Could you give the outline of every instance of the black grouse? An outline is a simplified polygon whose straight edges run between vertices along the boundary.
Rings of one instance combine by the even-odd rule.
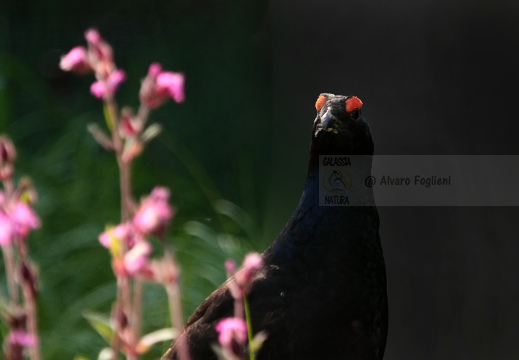
[[[379,360],[383,358],[388,330],[388,316],[385,266],[379,235],[379,218],[370,188],[364,196],[366,202],[352,206],[324,206],[320,203],[319,192],[323,180],[320,174],[319,160],[324,155],[369,155],[363,170],[366,176],[371,174],[371,158],[374,148],[369,126],[361,114],[362,101],[354,96],[345,96],[323,93],[316,102],[317,116],[313,124],[307,177],[302,196],[296,210],[279,236],[263,254],[265,265],[255,278],[248,297],[254,333],[263,330],[269,335],[257,355],[257,360],[335,360]],[[216,323],[221,318],[232,316],[234,301],[225,282],[205,300],[188,320],[181,339],[188,341],[191,360],[204,360],[217,359],[210,345],[217,342]],[[162,359],[177,359],[177,346],[175,342]]]

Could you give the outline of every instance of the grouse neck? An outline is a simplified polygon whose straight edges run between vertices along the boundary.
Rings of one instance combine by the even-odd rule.
[[[378,239],[373,232],[373,238],[349,237],[345,234],[364,233],[363,229],[372,229],[378,233],[379,223],[377,210],[375,206],[320,206],[319,201],[320,180],[319,168],[310,167],[302,195],[296,209],[286,226],[266,254],[269,263],[280,264],[295,258],[303,259],[319,255],[326,257],[331,253],[350,251],[357,246],[358,242],[374,241]]]
[[[302,201],[303,199],[307,205],[318,205],[326,207],[333,206],[331,207],[374,206],[375,204],[372,189],[367,181],[371,176],[372,163],[373,155],[354,155],[343,154],[339,155],[321,154],[315,153],[310,159]],[[335,198],[340,197],[345,199],[345,202],[336,202],[322,201],[331,198]]]

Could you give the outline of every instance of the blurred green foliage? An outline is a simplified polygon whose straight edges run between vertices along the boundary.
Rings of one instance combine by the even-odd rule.
[[[264,249],[271,240],[262,237],[267,173],[270,162],[270,111],[269,74],[265,44],[267,36],[261,25],[266,4],[265,0],[217,1],[93,1],[80,3],[61,0],[22,2],[7,0],[0,3],[0,132],[10,134],[18,149],[17,176],[30,175],[39,194],[39,201],[36,207],[44,225],[29,238],[33,260],[38,264],[41,280],[39,319],[44,359],[70,359],[78,353],[95,359],[104,342],[80,315],[85,309],[109,313],[115,288],[108,252],[98,244],[97,237],[107,223],[117,223],[119,215],[118,174],[114,156],[100,148],[86,131],[86,125],[93,121],[103,126],[101,103],[88,94],[92,76],[81,77],[61,72],[58,67],[59,57],[74,46],[84,44],[83,33],[88,27],[95,26],[114,48],[117,65],[127,71],[129,77],[117,96],[119,104],[137,107],[140,81],[152,61],[161,62],[165,69],[186,74],[186,102],[180,105],[169,103],[151,114],[151,121],[161,123],[165,129],[158,139],[151,143],[136,163],[133,172],[134,194],[139,197],[148,193],[157,183],[171,188],[176,215],[169,233],[182,269],[183,304],[186,316],[225,278],[223,261],[230,256],[239,261],[247,251]],[[151,331],[168,325],[166,295],[159,286],[146,285],[145,331]],[[143,358],[159,358],[166,345]]]

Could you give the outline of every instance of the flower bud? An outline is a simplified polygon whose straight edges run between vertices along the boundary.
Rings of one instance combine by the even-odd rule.
[[[111,46],[105,41],[104,41],[99,33],[96,29],[90,28],[85,33],[85,38],[88,43],[88,50],[87,55],[88,61],[95,73],[97,78],[101,80],[108,78],[112,73],[116,71],[116,67],[113,58],[113,51]]]
[[[10,331],[7,338],[9,343],[13,345],[19,345],[17,346],[27,347],[34,346],[37,342],[37,340],[34,335],[28,333],[27,331],[23,330],[13,330],[11,331]]]
[[[126,141],[121,158],[124,163],[129,163],[143,151],[143,144],[139,139],[133,138]]]
[[[225,268],[229,276],[233,276],[236,271],[236,263],[234,260],[230,259],[229,259],[225,261]]]
[[[169,198],[169,189],[162,187],[155,187],[150,195],[142,200],[140,206],[133,219],[133,224],[138,231],[144,235],[151,234],[158,236],[163,236],[166,229],[173,215],[173,211],[168,202]]]
[[[87,50],[82,46],[77,46],[72,49],[65,55],[61,57],[59,67],[64,71],[71,71],[75,72],[79,74],[84,74],[93,70],[87,58]]]
[[[179,103],[183,102],[185,98],[184,91],[184,75],[180,73],[168,72],[161,72],[157,77],[157,88],[158,92],[166,92],[175,102]]]
[[[247,326],[245,321],[240,318],[226,318],[219,321],[216,326],[216,331],[219,333],[218,340],[224,351],[234,357],[241,358],[247,338]]]
[[[142,132],[143,125],[139,118],[135,117],[132,110],[128,107],[124,107],[121,111],[121,116],[119,124],[119,130],[122,137],[126,138],[136,136]]]
[[[122,70],[116,70],[109,74],[106,79],[102,80],[98,80],[91,85],[90,90],[93,95],[98,98],[111,99],[114,95],[119,85],[124,81],[126,77],[126,73]]]
[[[13,163],[16,158],[16,151],[14,145],[10,139],[6,135],[1,135],[0,138],[0,181],[8,179],[13,175],[14,169]]]
[[[15,235],[24,238],[28,235],[30,231],[36,229],[40,227],[40,219],[31,207],[26,203],[18,200],[8,214],[12,222],[13,226],[13,230]]]
[[[158,63],[154,63],[150,65],[147,76],[143,79],[139,95],[142,103],[152,109],[158,107],[169,98],[172,98],[175,102],[179,103],[183,102],[185,98],[184,89],[184,75],[181,73],[162,71],[162,66]]]
[[[116,226],[107,228],[107,230],[100,234],[98,238],[99,242],[106,248],[110,248],[113,242],[121,242],[129,240],[131,229],[131,225],[128,223],[124,223]]]
[[[243,263],[243,267],[235,276],[236,281],[239,287],[244,290],[245,293],[247,293],[251,282],[256,274],[263,266],[263,257],[258,253],[249,253],[245,258]]]
[[[163,258],[159,260],[155,260],[151,261],[149,267],[142,269],[146,271],[141,271],[141,275],[143,275],[153,281],[166,285],[171,284],[177,282],[179,274],[179,270],[173,258],[170,254],[166,254]]]
[[[152,251],[152,247],[147,241],[141,240],[133,247],[127,252],[124,258],[124,266],[126,271],[128,275],[133,276],[137,275],[148,263],[148,258]]]
[[[125,329],[127,328],[129,324],[128,317],[126,314],[122,309],[118,309],[116,313],[116,320],[118,323],[121,329]]]
[[[23,262],[21,266],[21,275],[24,281],[28,284],[30,289],[31,295],[35,299],[38,291],[38,286],[36,274],[35,274],[33,269],[31,269],[30,265],[24,262]]]
[[[252,281],[258,272],[262,268],[264,263],[262,255],[258,253],[249,253],[245,259],[242,268],[235,272],[235,265],[228,260],[225,264],[227,271],[233,276],[231,281],[228,282],[229,290],[233,298],[237,300],[241,299],[249,293]]]

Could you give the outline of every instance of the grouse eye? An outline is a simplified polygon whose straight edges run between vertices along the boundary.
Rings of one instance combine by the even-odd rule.
[[[326,97],[324,95],[320,95],[317,100],[315,104],[315,107],[317,111],[320,111],[326,101]]]
[[[354,96],[351,96],[346,99],[345,104],[345,108],[347,112],[348,112],[352,119],[357,120],[360,116],[361,114],[362,102],[358,97]]]
[[[358,119],[360,116],[360,109],[357,109],[353,111],[350,114],[350,115],[354,120],[358,120]]]

